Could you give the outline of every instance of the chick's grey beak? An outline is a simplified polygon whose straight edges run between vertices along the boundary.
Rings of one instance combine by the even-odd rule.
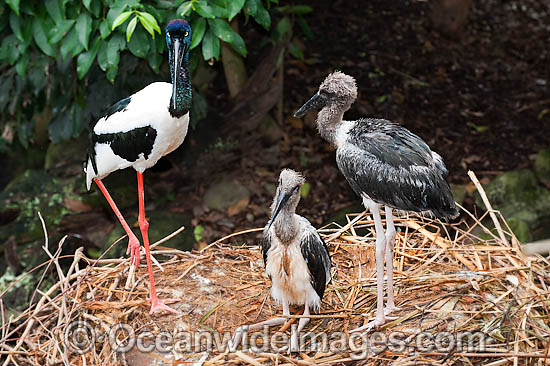
[[[310,98],[299,110],[295,112],[294,116],[296,117],[300,117],[306,114],[309,110],[314,109],[319,109],[325,106],[327,101],[326,98],[317,92],[317,93]]]
[[[275,219],[281,210],[283,206],[290,197],[291,195],[288,193],[283,192],[283,190],[279,190],[279,192],[276,198],[276,202],[274,210],[271,218],[268,224],[267,230],[268,229],[269,230]]]

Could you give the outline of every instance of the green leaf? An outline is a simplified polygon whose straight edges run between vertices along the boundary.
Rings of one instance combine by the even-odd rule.
[[[310,183],[307,183],[307,182],[303,184],[300,189],[300,195],[302,198],[306,198],[308,195],[310,191],[311,187]]]
[[[75,20],[62,20],[61,22],[57,23],[54,27],[49,30],[48,34],[49,40],[51,44],[57,44],[69,31],[72,27],[75,22]]]
[[[178,7],[178,8],[176,12],[177,16],[182,16],[180,17],[186,16],[188,12],[192,9],[192,5],[193,5],[192,1],[188,1],[183,3]]]
[[[101,45],[98,51],[97,58],[100,68],[104,71],[117,67],[120,59],[120,50],[124,48],[125,42],[123,37],[119,34],[116,34],[120,37],[113,37],[107,42],[101,42]]]
[[[91,13],[96,17],[99,17],[103,5],[101,4],[100,0],[84,0],[82,1],[87,10]]]
[[[116,77],[118,72],[118,64],[116,65],[108,68],[108,69],[106,73],[106,76],[108,80],[112,83],[114,83]]]
[[[15,13],[19,16],[19,10],[20,0],[5,0],[5,1]]]
[[[245,0],[230,0],[228,4],[228,9],[229,13],[228,16],[228,20],[230,21],[240,12],[243,7],[245,3]]]
[[[79,55],[77,59],[77,74],[79,79],[81,79],[85,76],[92,64],[97,54],[100,43],[100,37],[96,37],[94,41],[91,49]]]
[[[82,2],[86,9],[90,12],[91,12],[91,6],[92,0],[82,0]]]
[[[387,95],[382,95],[380,96],[379,96],[375,99],[377,103],[382,103],[387,100]]]
[[[210,29],[205,33],[202,43],[202,52],[204,60],[209,60],[213,58],[217,60],[219,58],[220,48],[220,41]]]
[[[238,33],[234,32],[232,34],[232,40],[230,43],[233,49],[243,56],[243,57],[247,57],[247,52],[245,43],[241,36]]]
[[[109,40],[109,47],[121,51],[125,49],[126,47],[126,42],[123,35],[119,33],[115,33]]]
[[[23,53],[22,57],[20,58],[16,64],[15,68],[17,73],[21,78],[25,78],[25,73],[30,57],[30,53],[26,52],[27,53]]]
[[[143,12],[138,12],[138,15],[140,22],[142,25],[152,37],[154,40],[155,36],[155,31],[156,31],[160,34],[161,32],[160,28],[156,20],[151,14]]]
[[[114,19],[111,29],[112,30],[116,29],[119,26],[130,17],[133,13],[133,11],[125,11],[127,12],[123,12]]]
[[[111,33],[111,29],[109,26],[107,21],[105,20],[104,20],[100,23],[99,27],[100,35],[102,39],[106,39]]]
[[[83,47],[80,43],[78,39],[78,35],[74,32],[69,32],[67,36],[63,39],[60,50],[61,50],[61,55],[63,59],[66,59],[67,55],[70,53],[73,58],[85,49]]]
[[[22,42],[24,42],[24,40],[21,25],[21,17],[16,15],[14,12],[10,12],[10,15],[9,20],[10,26],[15,36]]]
[[[208,4],[206,0],[200,0],[194,4],[196,12],[201,16],[205,18],[208,18],[212,19],[216,17],[215,16],[214,9]]]
[[[279,40],[283,38],[285,34],[290,33],[291,33],[292,29],[292,27],[289,18],[285,15],[279,22],[276,27],[276,39]]]
[[[304,15],[313,12],[313,8],[309,6],[305,5],[284,5],[286,6],[281,6],[274,8],[278,11],[282,13],[287,14]]]
[[[314,38],[314,35],[308,23],[304,18],[300,16],[300,17],[297,18],[296,21],[299,26],[301,30],[307,38],[311,40],[312,39]]]
[[[224,6],[220,6],[215,4],[212,4],[210,5],[213,11],[214,15],[214,17],[219,18],[228,18],[229,16],[229,12],[227,8],[225,8],[225,3]]]
[[[226,42],[230,43],[233,40],[232,35],[233,31],[229,24],[223,19],[215,18],[217,19],[209,19],[208,22],[210,29],[217,37]]]
[[[60,49],[62,58],[66,59],[67,55],[70,53],[75,49],[76,45],[80,45],[81,48],[81,46],[78,41],[78,36],[77,38],[76,32],[70,32],[67,37],[64,38],[61,45]]]
[[[133,34],[137,24],[137,17],[136,15],[128,24],[126,30],[126,38],[128,43],[129,43],[132,36],[132,34]]]
[[[192,34],[192,41],[190,47],[190,49],[194,49],[201,41],[202,40],[206,30],[206,21],[205,19],[201,17],[197,17],[191,22]]]
[[[259,0],[246,0],[244,7],[244,10],[247,15],[254,16],[256,15],[258,7],[258,4]]]
[[[271,24],[271,20],[270,16],[268,12],[262,5],[258,6],[256,14],[253,16],[254,20],[264,28],[269,31]]]
[[[128,47],[131,53],[137,57],[141,58],[145,58],[150,50],[150,46],[149,39],[146,33],[140,28],[135,31],[133,36],[128,44]]]
[[[205,97],[199,93],[193,90],[193,101],[191,109],[190,122],[192,128],[194,129],[197,125],[200,120],[206,118],[207,114],[207,109],[208,105]]]
[[[151,24],[156,32],[161,33],[161,30],[156,19],[152,14],[145,12],[140,12],[139,14],[142,18],[147,20],[149,24]]]
[[[289,53],[294,57],[298,59],[303,60],[304,59],[304,55],[302,50],[294,43],[293,42],[289,44]]]
[[[61,8],[59,3],[58,0],[45,0],[44,4],[48,13],[55,23],[56,24],[60,23],[63,19],[63,16]]]
[[[101,42],[97,55],[97,61],[99,66],[101,70],[105,72],[107,69],[107,57],[108,43],[106,42]]]
[[[155,52],[156,53],[150,53],[148,59],[151,69],[157,73],[160,71],[160,65],[162,64],[163,58],[161,55]]]
[[[14,64],[22,53],[22,46],[21,48],[22,43],[13,35],[9,35],[2,40],[2,44],[0,54],[0,59],[4,60],[4,59],[8,61],[12,66]]]
[[[33,36],[35,42],[39,49],[45,54],[51,57],[55,57],[57,53],[55,49],[50,44],[47,39],[46,34],[45,27],[40,18],[36,17],[33,20],[33,24],[32,28]]]
[[[193,231],[195,240],[198,242],[200,242],[203,238],[204,231],[204,227],[201,225],[196,225]]]
[[[81,13],[77,19],[75,26],[76,34],[77,32],[79,42],[84,48],[84,49],[88,50],[88,46],[90,35],[92,28],[92,19],[88,13]]]

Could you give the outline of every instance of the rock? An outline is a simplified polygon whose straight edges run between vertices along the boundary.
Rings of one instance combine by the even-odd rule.
[[[48,171],[60,169],[68,165],[76,164],[81,168],[86,156],[86,148],[89,144],[87,134],[82,134],[79,138],[66,141],[58,144],[50,143],[48,146],[46,153],[44,166],[47,172]],[[84,173],[82,173],[82,179],[84,179]]]
[[[535,165],[535,170],[537,178],[546,185],[550,185],[550,148],[545,149],[539,152],[536,158]]]
[[[210,186],[206,192],[203,199],[204,204],[211,209],[221,211],[225,211],[245,200],[249,200],[250,196],[249,190],[237,181],[221,181]]]
[[[507,222],[513,232],[520,242],[525,243],[533,240],[533,236],[530,230],[529,225],[526,221],[513,217],[509,219],[508,218]]]
[[[468,194],[468,191],[465,185],[459,185],[451,184],[451,189],[454,200],[459,204],[463,204],[464,200]]]
[[[504,172],[491,182],[484,186],[487,196],[492,205],[499,209],[510,204],[518,206],[521,205],[534,206],[536,202],[538,192],[538,188],[535,175],[532,171],[526,169]],[[479,195],[480,194],[476,194],[476,203],[480,206],[486,209]]]
[[[18,211],[17,217],[11,222],[6,225],[0,227],[0,242],[7,240],[11,235],[15,235],[18,241],[27,242],[43,238],[43,230],[37,213],[40,211],[46,223],[47,228],[51,228],[60,222],[61,218],[68,212],[62,204],[63,200],[63,194],[61,193],[62,185],[49,175],[41,170],[28,170],[11,181],[0,195],[0,211],[14,209]]]
[[[146,211],[146,217],[149,223],[149,240],[151,244],[171,234],[182,226],[186,227],[180,234],[161,245],[187,251],[192,249],[195,242],[191,220],[191,216],[184,213],[177,213],[166,211]],[[114,228],[109,234],[105,240],[101,253],[105,250],[121,237],[126,235],[121,225],[117,222]],[[115,245],[104,258],[116,258],[127,255],[126,254],[128,240],[125,238]],[[127,221],[135,235],[137,236],[143,246],[142,236],[137,221],[137,217],[126,217]]]
[[[540,232],[541,223],[550,220],[550,191],[539,186],[537,182],[535,174],[531,170],[523,169],[522,170],[510,171],[502,174],[483,187],[493,208],[499,210],[505,218],[518,238],[521,236],[524,240],[538,239],[539,235],[534,232]],[[477,191],[475,197],[477,205],[485,209],[485,207]]]

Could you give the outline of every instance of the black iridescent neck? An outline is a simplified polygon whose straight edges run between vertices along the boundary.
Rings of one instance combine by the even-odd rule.
[[[177,72],[177,88],[175,92],[176,94],[176,105],[174,109],[171,97],[170,102],[169,111],[171,116],[178,118],[186,114],[191,109],[192,95],[192,91],[189,68],[188,67],[188,62],[189,54],[186,52],[183,57],[181,66]],[[172,85],[175,81],[173,76],[174,74],[174,65],[172,51],[169,49],[170,70]]]

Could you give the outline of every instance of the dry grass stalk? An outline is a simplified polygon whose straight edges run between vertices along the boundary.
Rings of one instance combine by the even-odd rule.
[[[232,333],[238,326],[280,315],[281,309],[269,296],[269,281],[264,275],[261,255],[254,243],[259,229],[246,230],[221,239],[199,252],[184,252],[159,246],[166,238],[152,245],[164,270],[156,273],[160,297],[178,297],[182,302],[170,304],[182,312],[178,315],[148,315],[146,270],[143,264],[136,269],[135,282],[127,290],[123,285],[128,277],[129,260],[91,260],[78,250],[68,272],[64,274],[58,264],[60,250],[49,254],[60,280],[46,292],[37,292],[41,299],[13,321],[5,319],[4,304],[0,301],[2,323],[0,353],[5,359],[4,364],[121,365],[146,356],[158,363],[182,362],[203,365],[317,365],[364,364],[372,365],[453,364],[477,365],[540,364],[548,354],[548,340],[550,336],[550,268],[548,260],[541,257],[525,257],[517,241],[508,229],[512,245],[494,236],[484,241],[474,235],[476,227],[489,231],[475,217],[473,224],[444,224],[422,217],[406,215],[395,219],[398,229],[395,262],[396,300],[402,309],[395,314],[399,317],[381,329],[379,335],[400,334],[406,345],[404,350],[374,347],[366,360],[356,360],[357,353],[346,346],[341,349],[307,349],[314,340],[306,339],[304,352],[292,355],[269,348],[256,352],[207,349],[204,344],[183,352],[155,352],[143,355],[134,349],[127,353],[115,352],[112,342],[97,338],[83,355],[73,352],[64,335],[73,320],[85,321],[100,333],[107,333],[121,323],[128,324],[137,335],[149,330],[152,335],[200,330]],[[374,274],[374,245],[373,222],[361,214],[349,215],[346,226],[330,225],[320,231],[327,241],[334,262],[333,279],[326,292],[320,314],[314,315],[306,328],[322,338],[323,332],[329,335],[357,327],[365,321],[364,313],[372,317],[376,302]],[[481,332],[485,337],[485,349],[470,352],[454,348],[446,353],[423,348],[417,342],[420,335],[428,331],[434,333]],[[285,325],[269,330],[270,337],[278,331],[288,334],[300,315],[291,315]],[[250,246],[233,246],[227,241],[237,236],[245,237]],[[129,337],[123,331],[113,336],[121,342]],[[300,308],[294,307],[291,314],[299,314]],[[494,216],[506,226],[500,215]]]

